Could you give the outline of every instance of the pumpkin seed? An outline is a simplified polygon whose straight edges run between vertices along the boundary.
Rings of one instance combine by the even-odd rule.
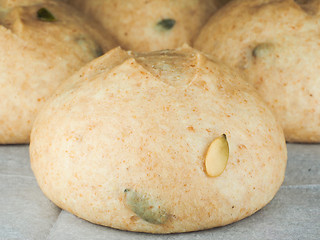
[[[37,18],[42,21],[48,22],[52,22],[57,20],[56,19],[52,13],[45,8],[42,8],[37,11]]]
[[[223,135],[215,139],[210,145],[207,152],[205,160],[205,165],[207,174],[211,177],[217,177],[221,175],[225,169],[226,168],[229,156],[229,147],[227,139],[225,134],[223,134]]]
[[[127,206],[138,216],[144,220],[150,223],[155,224],[162,224],[167,221],[168,217],[168,215],[166,212],[158,202],[150,197],[149,195],[145,194],[141,194],[133,190],[129,189],[125,189],[124,191],[126,198],[125,196]]]

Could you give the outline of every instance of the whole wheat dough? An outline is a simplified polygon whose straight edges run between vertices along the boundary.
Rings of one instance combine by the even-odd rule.
[[[282,1],[260,0],[237,0],[231,2],[212,16],[201,32],[195,43],[195,47],[212,55],[246,74],[248,81],[253,84],[275,114],[283,127],[287,141],[294,142],[320,142],[320,31],[320,0],[299,1],[287,0]]]
[[[282,130],[272,114],[251,86],[228,68],[190,48],[184,47],[180,49],[138,54],[124,51],[117,48],[87,65],[62,85],[37,117],[32,131],[30,148],[31,166],[41,189],[47,197],[60,207],[82,218],[94,223],[125,230],[156,233],[165,233],[193,231],[226,225],[249,216],[267,204],[275,195],[283,181],[286,163],[286,146]],[[211,142],[225,133],[229,146],[229,159],[225,169],[219,177],[211,177],[206,174],[205,157]]]
[[[61,2],[51,1],[45,1],[44,3],[27,6],[16,6],[0,10],[0,94],[1,98],[0,105],[0,144],[28,143],[32,124],[37,113],[59,84],[88,62],[97,57],[117,44],[106,34],[101,34],[97,25],[83,18],[81,14],[72,7]],[[49,13],[55,19],[50,19]]]
[[[100,22],[106,30],[113,34],[123,48],[136,51],[149,51],[179,47],[185,43],[191,44],[203,25],[217,8],[216,0],[181,0],[177,1],[167,0],[151,0],[147,1],[141,0],[128,0],[124,1],[114,0],[107,0],[103,1],[99,0],[66,0],[76,7],[83,11],[89,16]]]

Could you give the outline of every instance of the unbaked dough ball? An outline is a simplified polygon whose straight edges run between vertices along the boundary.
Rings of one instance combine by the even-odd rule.
[[[267,204],[275,195],[283,181],[286,163],[286,146],[282,130],[269,110],[250,85],[226,67],[190,48],[184,47],[180,49],[137,54],[117,48],[87,65],[62,85],[38,116],[33,128],[30,148],[31,166],[41,189],[47,197],[60,207],[90,222],[125,230],[158,233],[187,232],[225,225],[249,216]],[[213,174],[218,168],[223,171]]]
[[[85,0],[67,0],[71,3],[102,24],[104,28],[114,35],[118,40],[121,46],[127,49],[137,51],[148,51],[173,48],[178,47],[185,43],[191,44],[199,32],[202,26],[216,9],[216,5],[215,0],[181,0],[177,1],[167,0],[128,0],[124,1],[114,0],[93,0],[89,1]]]
[[[0,10],[0,94],[1,98],[0,105],[0,144],[28,143],[32,124],[36,114],[60,83],[85,64],[116,45],[114,41],[106,34],[99,33],[99,28],[94,24],[88,23],[88,19],[84,19],[80,13],[70,6],[63,3],[52,1],[45,1],[45,3],[27,6],[19,6]]]
[[[212,16],[201,32],[195,43],[195,47],[209,53],[246,74],[248,81],[253,84],[275,114],[283,127],[287,141],[294,142],[320,142],[320,31],[320,0],[300,1],[286,0],[282,1],[260,0],[240,0],[231,2]]]

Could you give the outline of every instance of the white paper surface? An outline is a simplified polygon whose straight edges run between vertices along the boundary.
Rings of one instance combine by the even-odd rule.
[[[71,240],[75,239],[80,240],[131,239],[190,239],[194,240],[207,239],[223,240],[278,239],[320,240],[320,145],[288,144],[288,163],[285,182],[272,202],[252,216],[228,226],[204,231],[182,234],[156,235],[126,232],[92,224],[76,217],[69,213],[59,209],[44,196],[37,185],[32,173],[29,162],[28,146],[0,146],[0,240],[13,239],[26,239]]]

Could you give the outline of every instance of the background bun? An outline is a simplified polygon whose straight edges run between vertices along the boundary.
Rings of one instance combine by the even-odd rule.
[[[32,124],[37,113],[59,84],[86,63],[99,56],[117,44],[106,34],[99,33],[99,27],[91,23],[73,8],[65,3],[52,1],[46,1],[44,3],[28,6],[24,6],[2,9],[0,19],[0,94],[1,98],[0,105],[0,144],[28,143]]]
[[[301,1],[286,0],[282,1],[260,0],[237,0],[231,2],[214,14],[202,30],[194,46],[199,49],[210,54],[246,74],[248,81],[253,84],[275,114],[283,127],[287,141],[294,142],[320,142],[320,67],[319,63],[320,55],[320,0]]]
[[[151,0],[147,1],[137,0],[128,0],[124,1],[112,0],[105,1],[95,0],[67,0],[73,5],[83,11],[89,16],[100,22],[104,28],[116,37],[122,47],[129,50],[140,51],[149,51],[179,47],[185,43],[191,44],[203,25],[217,8],[217,3],[213,0],[181,0],[177,1],[167,0]]]

